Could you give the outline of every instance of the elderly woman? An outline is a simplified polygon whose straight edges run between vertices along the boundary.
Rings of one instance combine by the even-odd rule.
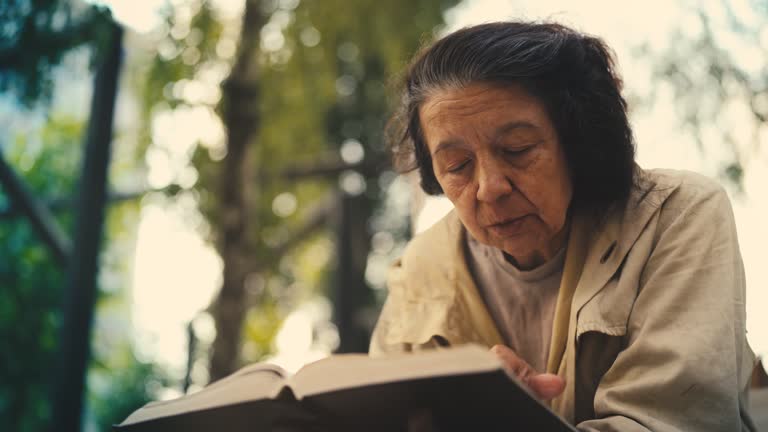
[[[612,57],[602,41],[557,24],[508,22],[473,26],[446,36],[418,55],[405,75],[401,117],[402,133],[394,143],[396,159],[419,171],[424,192],[446,195],[456,209],[430,229],[414,238],[389,273],[388,297],[372,337],[370,354],[415,350],[473,342],[488,346],[561,416],[585,431],[737,431],[754,429],[746,409],[746,391],[754,359],[745,337],[745,280],[732,211],[725,191],[712,181],[692,173],[667,170],[643,170],[635,165],[633,138]]]

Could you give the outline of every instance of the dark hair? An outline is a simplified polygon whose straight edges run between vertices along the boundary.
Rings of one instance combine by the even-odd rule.
[[[573,203],[578,206],[606,206],[627,199],[635,177],[634,144],[626,110],[626,103],[620,93],[622,84],[616,72],[611,52],[602,40],[553,23],[499,22],[474,26],[457,31],[439,40],[416,55],[407,71],[402,84],[402,95],[399,111],[393,118],[389,144],[393,153],[395,165],[400,171],[420,170],[422,190],[435,196],[443,192],[434,174],[431,157],[423,136],[419,116],[420,105],[436,90],[459,88],[475,83],[488,83],[498,85],[520,85],[543,103],[556,129],[568,163],[574,190]]]

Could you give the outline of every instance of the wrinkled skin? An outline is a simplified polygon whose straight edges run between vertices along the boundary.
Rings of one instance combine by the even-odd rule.
[[[556,131],[542,103],[519,86],[503,87],[486,84],[473,84],[463,88],[438,90],[426,99],[420,110],[421,126],[427,146],[432,158],[435,175],[445,194],[454,205],[461,221],[470,234],[481,243],[501,249],[509,262],[523,270],[535,268],[550,259],[565,245],[568,228],[568,211],[573,193],[567,162]],[[490,349],[503,363],[508,373],[516,375],[541,399],[549,400],[562,393],[565,385],[562,378],[534,370],[509,347],[497,345]]]
[[[555,129],[542,103],[520,87],[501,87],[482,84],[474,84],[461,89],[439,90],[426,100],[420,111],[421,126],[428,149],[432,157],[435,175],[445,194],[454,205],[463,224],[476,240],[504,251],[510,262],[522,269],[534,268],[554,256],[563,245],[566,237],[568,208],[572,197],[572,186],[566,160]]]

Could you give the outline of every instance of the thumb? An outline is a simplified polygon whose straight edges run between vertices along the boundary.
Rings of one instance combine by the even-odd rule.
[[[530,389],[543,400],[550,400],[560,395],[565,390],[565,381],[559,376],[549,373],[537,374],[530,377],[527,383]]]

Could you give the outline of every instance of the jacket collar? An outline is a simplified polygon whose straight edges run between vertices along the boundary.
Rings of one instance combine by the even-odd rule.
[[[606,215],[588,235],[591,239],[583,268],[589,270],[582,273],[574,294],[571,311],[577,315],[581,308],[599,292],[616,272],[647,224],[658,211],[659,207],[676,188],[679,184],[666,184],[655,181],[646,171],[638,169],[636,185],[624,206],[615,206],[607,211]],[[599,216],[593,216],[594,220],[599,220]]]
[[[454,260],[445,261],[444,264],[449,264],[452,284],[452,291],[456,293],[454,308],[467,318],[470,330],[470,340],[479,340],[489,347],[498,344],[504,344],[503,339],[488,310],[486,305],[479,292],[468,268],[467,254],[465,237],[467,233],[454,210],[449,216],[454,221],[450,223],[458,228],[458,235],[452,236],[454,242],[452,249],[456,255]]]
[[[491,346],[503,341],[478,291],[467,265],[464,244],[465,230],[455,211],[451,211],[439,222],[422,234],[414,238],[405,252],[402,262],[409,264],[401,270],[390,274],[407,288],[401,293],[411,304],[422,303],[432,305],[424,313],[435,319],[403,320],[414,325],[402,328],[396,335],[423,342],[433,335],[445,337],[452,343],[478,342]],[[577,262],[578,272],[573,278],[575,287],[565,309],[570,313],[561,314],[569,328],[585,304],[601,291],[618,269],[646,225],[669,195],[676,189],[677,185],[669,182],[666,176],[652,175],[638,168],[637,184],[624,206],[615,206],[601,216],[596,214],[580,214],[583,224],[574,224],[566,256],[566,269],[570,261]],[[572,247],[576,229],[588,231],[585,236],[582,232],[583,247]],[[565,347],[561,345],[558,350],[562,353]],[[569,333],[566,338],[573,339]]]

